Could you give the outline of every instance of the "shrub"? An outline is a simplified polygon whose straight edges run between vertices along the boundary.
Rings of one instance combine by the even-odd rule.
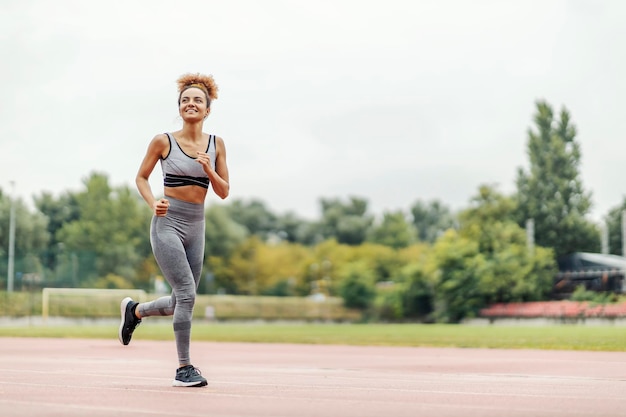
[[[367,309],[373,300],[376,294],[375,288],[373,282],[373,274],[364,263],[359,261],[351,263],[346,265],[340,275],[341,282],[339,292],[344,301],[344,305],[348,308]]]

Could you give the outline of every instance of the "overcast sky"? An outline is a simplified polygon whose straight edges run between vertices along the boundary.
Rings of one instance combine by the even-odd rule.
[[[1,0],[0,5],[0,111],[1,143],[0,188],[8,192],[13,179],[19,196],[26,202],[45,191],[55,194],[83,189],[82,181],[93,172],[107,173],[112,186],[134,185],[135,174],[150,140],[158,133],[180,129],[175,79],[185,72],[212,73],[221,90],[204,130],[221,136],[226,143],[231,183],[231,199],[260,199],[276,214],[292,211],[304,218],[319,218],[319,198],[365,197],[373,213],[409,209],[414,202],[438,199],[452,209],[464,208],[481,184],[496,184],[502,193],[514,192],[517,167],[527,167],[527,135],[538,98],[547,100],[557,111],[564,106],[570,111],[582,147],[582,185],[593,194],[593,219],[600,220],[610,209],[622,203],[626,190],[626,105],[626,1],[604,1],[328,0],[132,1]],[[162,195],[162,173],[158,166],[150,180],[156,196]],[[219,201],[213,194],[206,203]]]

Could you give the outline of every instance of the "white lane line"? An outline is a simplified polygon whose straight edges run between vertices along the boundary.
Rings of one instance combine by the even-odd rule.
[[[269,387],[286,391],[300,391],[304,390],[325,391],[331,390],[336,392],[359,391],[386,393],[398,393],[431,394],[465,396],[480,396],[511,398],[535,398],[581,400],[587,399],[592,401],[609,400],[619,400],[626,401],[621,392],[616,392],[616,396],[597,395],[593,392],[587,397],[579,395],[517,393],[504,393],[475,391],[441,390],[409,388],[364,387],[340,385],[302,385],[296,386],[287,384],[239,382],[212,380],[208,389],[184,390],[168,386],[152,389],[123,386],[116,387],[97,385],[88,386],[78,385],[0,381],[0,386],[22,386],[48,388],[79,389],[86,390],[90,389],[131,392],[173,393],[187,395],[195,394],[205,395],[250,398],[296,399],[292,396],[280,396],[252,394],[239,394],[219,392],[214,391],[216,385],[226,385],[246,387]],[[311,396],[306,398],[311,400]]]
[[[49,402],[38,402],[0,399],[0,403],[12,406],[20,405],[30,407],[56,408],[62,410],[84,410],[94,412],[98,411],[119,413],[135,415],[157,415],[177,417],[206,417],[208,412],[192,413],[187,409],[183,413],[170,410],[162,411],[143,408],[133,408],[127,405],[123,407],[111,407],[74,404],[61,404]],[[559,407],[552,409],[544,407],[540,408],[532,407],[512,407],[508,405],[501,406],[493,405],[474,405],[451,403],[432,403],[416,402],[410,405],[411,410],[425,412],[444,409],[494,411],[504,413],[500,415],[540,415],[544,416],[553,414],[559,416],[564,416],[563,408]],[[407,403],[392,403],[360,398],[357,403],[352,402],[357,406],[371,407],[370,403],[374,402],[382,404],[386,413],[393,412],[393,405],[398,405],[402,407],[403,411],[407,411]],[[316,399],[308,398],[290,398],[290,400],[298,400],[305,404],[313,401],[317,404],[335,402],[339,401],[345,403],[351,400]],[[566,411],[568,416],[576,415],[587,416],[591,415],[597,416],[597,409],[591,413],[575,409],[571,409]],[[277,397],[255,396],[251,398],[275,401]],[[293,417],[292,413],[282,416],[278,415],[275,409],[271,413],[275,417]],[[251,399],[250,396],[232,395],[226,395],[228,397]],[[223,416],[236,417],[238,416],[230,412]],[[336,410],[336,405],[329,404],[330,410]],[[212,411],[211,416],[220,417]],[[249,412],[242,414],[248,416]]]

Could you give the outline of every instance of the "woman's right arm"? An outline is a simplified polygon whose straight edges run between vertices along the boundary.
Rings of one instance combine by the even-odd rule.
[[[165,155],[169,147],[169,140],[165,134],[159,134],[153,138],[148,147],[147,151],[139,168],[136,178],[136,185],[140,194],[153,211],[156,216],[163,216],[166,214],[168,205],[165,199],[156,200],[152,192],[149,182],[149,178],[157,162]]]

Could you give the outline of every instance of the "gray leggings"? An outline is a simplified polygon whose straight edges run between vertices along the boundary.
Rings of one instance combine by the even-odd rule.
[[[172,294],[150,302],[142,303],[137,307],[141,317],[154,316],[173,316],[173,327],[180,366],[190,364],[189,346],[190,342],[192,315],[195,302],[195,298],[202,270],[204,254],[205,231],[204,208],[203,204],[196,204],[168,198],[170,203],[166,217],[152,216],[150,239],[154,255],[158,265],[172,289]]]

